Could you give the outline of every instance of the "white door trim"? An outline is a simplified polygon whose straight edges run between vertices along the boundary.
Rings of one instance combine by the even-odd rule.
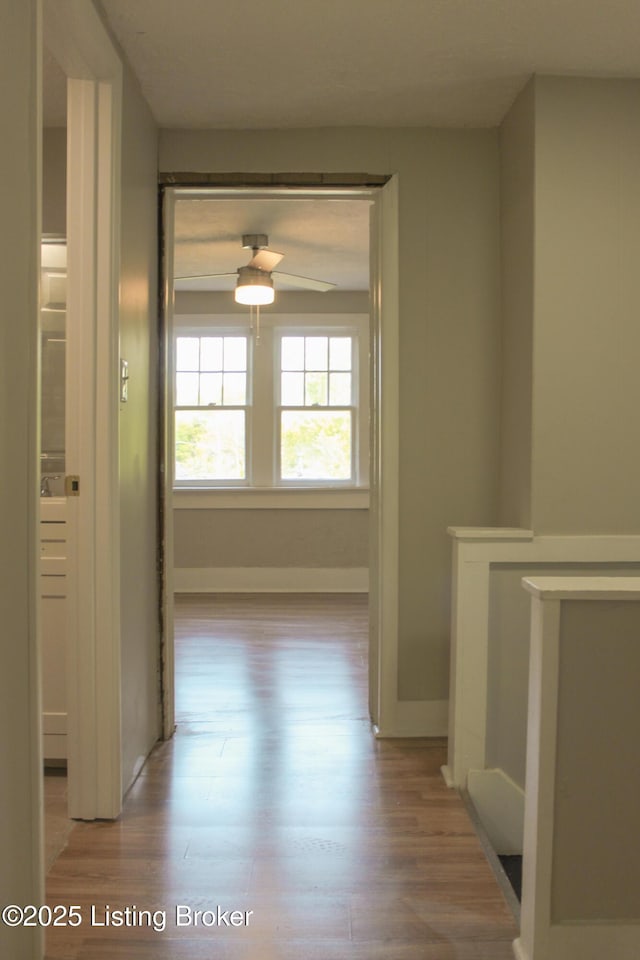
[[[80,477],[80,496],[68,498],[69,588],[67,693],[69,725],[68,762],[70,816],[78,819],[115,818],[121,810],[120,621],[120,543],[118,442],[118,309],[121,99],[122,95],[122,65],[94,5],[75,0],[63,4],[44,0],[44,41],[68,77],[68,157],[67,186],[68,264],[66,474]]]
[[[161,566],[161,678],[162,700],[162,734],[164,739],[171,738],[175,728],[175,653],[174,630],[174,518],[173,513],[174,451],[174,387],[171,372],[173,368],[174,291],[173,284],[173,252],[175,191],[169,188],[165,193],[162,215],[163,283],[163,327],[161,335],[161,349],[164,362],[161,368],[161,382],[165,385],[162,394],[161,455],[164,480],[161,509],[162,521]]]
[[[372,363],[371,380],[372,388],[371,487],[370,528],[372,543],[370,569],[370,708],[376,736],[398,736],[398,629],[399,577],[399,283],[398,177],[394,176],[375,196],[371,237]]]

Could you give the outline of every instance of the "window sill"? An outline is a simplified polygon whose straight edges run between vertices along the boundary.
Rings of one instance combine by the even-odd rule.
[[[315,487],[283,488],[174,488],[173,495],[173,509],[369,509],[369,489],[361,487],[357,488],[319,488]]]

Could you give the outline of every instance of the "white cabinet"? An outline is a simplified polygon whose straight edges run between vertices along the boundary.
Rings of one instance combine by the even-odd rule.
[[[67,540],[66,499],[61,497],[41,498],[40,505],[40,612],[42,647],[42,693],[43,715],[42,719],[43,751],[45,760],[65,760],[67,755],[66,656]]]

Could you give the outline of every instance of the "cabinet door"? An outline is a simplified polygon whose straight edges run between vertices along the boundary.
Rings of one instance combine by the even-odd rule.
[[[62,522],[41,522],[40,594],[41,598],[40,613],[42,645],[42,693],[43,715],[42,722],[44,760],[66,759],[66,729],[67,723],[66,688],[66,524]]]

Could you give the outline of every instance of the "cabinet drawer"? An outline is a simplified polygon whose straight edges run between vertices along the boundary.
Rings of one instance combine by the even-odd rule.
[[[40,550],[41,558],[55,558],[66,559],[66,540],[62,539],[41,539]]]

